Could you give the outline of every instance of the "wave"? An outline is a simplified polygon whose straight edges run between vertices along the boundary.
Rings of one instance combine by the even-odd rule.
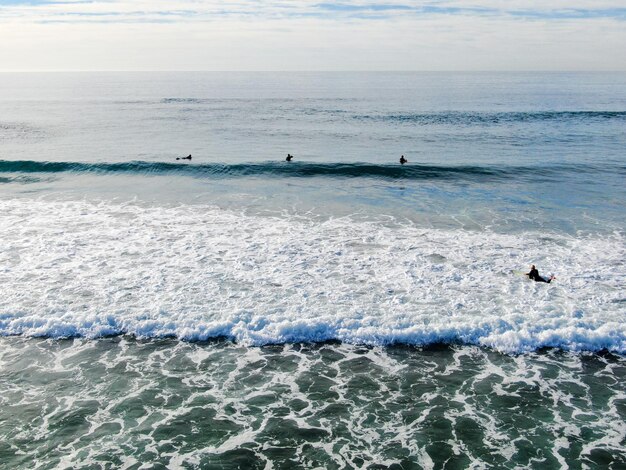
[[[559,165],[527,166],[509,166],[503,165],[481,166],[474,165],[450,166],[427,165],[418,163],[401,166],[397,164],[273,162],[227,164],[213,163],[203,164],[138,161],[103,163],[37,161],[29,160],[16,161],[0,160],[0,173],[95,173],[99,174],[118,173],[126,173],[147,175],[176,174],[204,177],[227,178],[265,176],[307,178],[311,177],[362,178],[376,178],[418,180],[472,180],[477,179],[504,180],[530,177],[534,178],[541,177],[548,178],[567,173],[581,173],[590,174],[606,172],[626,174],[626,166],[620,165],[563,164]]]
[[[407,113],[373,114],[355,115],[354,119],[360,120],[387,121],[402,123],[422,125],[450,124],[459,125],[471,125],[476,124],[481,125],[554,121],[562,121],[566,122],[577,121],[606,121],[613,120],[626,121],[626,111],[534,111],[530,112],[450,112],[430,113]]]
[[[570,110],[558,111],[554,110],[540,111],[508,111],[496,112],[462,111],[420,112],[403,112],[356,114],[347,109],[340,109],[315,106],[303,106],[297,109],[306,114],[328,114],[361,121],[372,121],[422,125],[438,125],[442,124],[461,125],[490,125],[557,121],[568,122],[579,122],[626,121],[626,111],[614,110]],[[221,100],[197,98],[164,98],[159,103],[166,104],[205,104],[226,103],[236,101],[249,101],[247,100]],[[266,100],[271,102],[276,101],[283,103],[290,100]]]
[[[95,338],[122,334],[145,338],[172,337],[190,341],[224,337],[246,344],[336,341],[371,345],[453,343],[476,344],[508,352],[525,352],[548,346],[571,350],[609,350],[626,354],[626,319],[622,302],[626,245],[621,234],[568,237],[531,231],[514,235],[457,230],[439,230],[345,217],[321,222],[301,216],[257,216],[205,206],[147,207],[131,203],[27,200],[0,200],[0,285],[0,335]],[[558,276],[552,284],[533,283],[515,271],[523,269],[536,262],[542,274]]]

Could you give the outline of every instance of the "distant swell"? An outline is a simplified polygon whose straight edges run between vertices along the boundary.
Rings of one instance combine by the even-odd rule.
[[[511,123],[522,123],[552,121],[562,121],[566,122],[591,120],[595,121],[618,120],[626,120],[626,110],[578,110],[512,111],[492,112],[470,111],[450,111],[407,113],[383,113],[353,114],[344,109],[340,109],[321,107],[309,107],[305,106],[297,110],[309,114],[326,114],[348,116],[356,120],[391,121],[397,123],[410,123],[421,125],[451,124],[458,125],[492,125]],[[161,100],[160,104],[173,105],[213,105],[237,100],[222,100],[188,97],[169,97]],[[277,100],[284,103],[290,100]],[[265,100],[271,102],[276,100]]]
[[[392,121],[398,123],[410,123],[420,125],[450,124],[459,125],[484,125],[508,123],[522,123],[552,121],[576,121],[593,120],[597,121],[612,120],[626,120],[626,111],[544,111],[540,112],[535,111],[531,112],[456,112],[420,113],[371,114],[353,116],[358,120]]]
[[[383,178],[416,180],[429,179],[469,180],[478,179],[511,179],[529,177],[553,177],[565,173],[597,173],[606,172],[626,174],[626,167],[622,165],[613,165],[607,166],[591,165],[507,166],[447,166],[425,165],[417,163],[401,166],[397,164],[384,165],[364,163],[331,163],[275,162],[228,164],[211,163],[205,164],[135,161],[112,163],[13,161],[0,160],[0,173],[125,173],[147,175],[174,174],[203,177],[225,178],[262,176],[293,177]]]

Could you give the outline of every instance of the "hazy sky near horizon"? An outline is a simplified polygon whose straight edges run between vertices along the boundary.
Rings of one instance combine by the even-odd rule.
[[[0,0],[0,71],[101,70],[510,70],[626,70],[626,0],[373,0],[313,1],[303,0],[82,0]]]

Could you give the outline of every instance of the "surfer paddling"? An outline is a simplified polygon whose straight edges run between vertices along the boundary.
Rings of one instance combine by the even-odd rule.
[[[553,276],[551,276],[547,279],[539,275],[539,273],[535,266],[536,265],[532,265],[529,273],[524,274],[530,278],[528,279],[534,280],[535,282],[539,282],[550,283],[553,279],[557,279]]]
[[[177,157],[176,160],[187,160],[191,161],[192,160],[192,156],[191,154],[186,157]]]
[[[403,156],[405,155],[403,155],[401,156],[399,161],[401,165],[403,165],[409,161]]]

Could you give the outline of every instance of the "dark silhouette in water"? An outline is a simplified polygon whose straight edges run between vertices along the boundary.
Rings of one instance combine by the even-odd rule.
[[[187,160],[191,161],[192,160],[192,156],[191,154],[186,157],[177,157],[176,160]]]
[[[532,265],[529,273],[525,273],[529,278],[530,279],[535,281],[538,282],[550,283],[556,277],[552,276],[547,279],[540,276],[538,271],[535,266],[536,265]]]
[[[403,165],[409,161],[403,156],[405,155],[402,155],[399,160],[402,165]]]
[[[293,159],[293,156],[290,154],[288,154],[286,158],[286,161],[289,162]]]

